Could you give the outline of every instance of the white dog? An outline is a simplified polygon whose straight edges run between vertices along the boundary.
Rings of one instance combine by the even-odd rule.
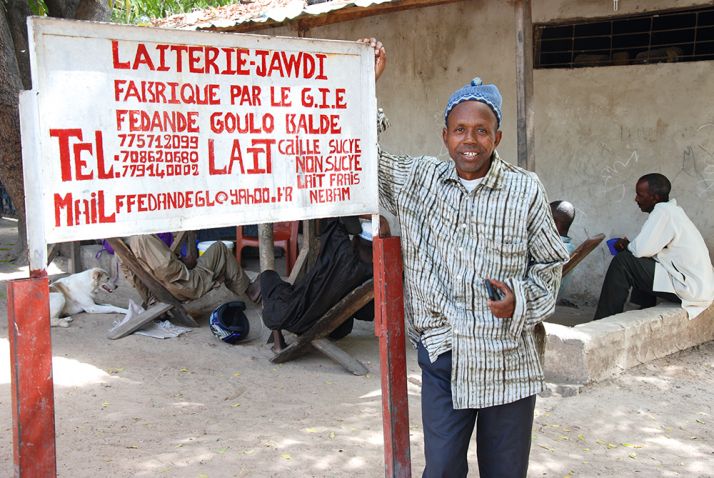
[[[94,298],[96,292],[101,288],[108,292],[112,292],[116,287],[109,280],[109,274],[101,268],[94,268],[59,279],[50,284],[50,316],[51,326],[67,327],[72,320],[70,316],[81,312],[94,313],[119,313],[126,314],[129,310],[108,304],[96,304]]]

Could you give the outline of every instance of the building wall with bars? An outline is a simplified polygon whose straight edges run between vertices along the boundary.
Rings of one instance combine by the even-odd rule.
[[[577,216],[570,233],[577,243],[589,236],[602,232],[609,237],[623,236],[634,237],[647,217],[634,203],[635,183],[639,177],[650,172],[660,172],[672,180],[672,194],[702,232],[711,254],[714,250],[714,136],[714,61],[693,61],[681,63],[664,63],[578,68],[538,69],[534,71],[536,150],[537,171],[546,186],[551,199],[567,199],[576,206]],[[534,2],[534,22],[549,22],[579,18],[597,18],[702,6],[711,6],[711,2],[651,0],[645,1],[620,0],[617,12],[613,11],[613,1],[584,1]],[[596,300],[603,277],[611,257],[606,247],[601,246],[575,269],[564,293],[576,302]]]
[[[634,203],[635,180],[647,172],[661,172],[673,181],[673,194],[703,233],[710,250],[714,252],[714,114],[714,61],[691,62],[567,69],[541,69],[534,71],[536,170],[547,189],[550,200],[567,199],[575,205],[578,214],[570,232],[576,244],[594,234],[635,236],[646,217]],[[387,46],[388,68],[377,86],[378,99],[392,121],[391,129],[381,137],[381,145],[390,152],[448,157],[441,140],[443,108],[451,93],[477,75],[500,86],[504,99],[503,141],[498,149],[503,158],[516,164],[515,28],[512,2],[473,0],[379,16],[312,29],[308,37],[350,40],[367,36],[377,37]],[[643,0],[619,0],[616,12],[612,0],[533,0],[534,23],[629,14],[710,5],[710,1]],[[576,303],[592,303],[597,299],[604,274],[611,257],[603,244],[575,269],[563,295]],[[297,35],[293,28],[272,29],[271,34]]]

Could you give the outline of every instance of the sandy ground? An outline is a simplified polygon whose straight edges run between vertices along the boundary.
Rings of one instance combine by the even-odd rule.
[[[316,352],[282,366],[269,363],[271,353],[263,338],[232,347],[213,338],[203,319],[202,326],[178,338],[161,340],[135,335],[114,341],[104,338],[117,315],[78,315],[70,328],[52,330],[54,369],[58,476],[71,478],[94,477],[378,477],[384,475],[378,344],[370,323],[362,323],[338,344],[366,364],[371,373],[356,378]],[[714,388],[714,343],[710,343],[631,370],[616,379],[586,387],[573,397],[546,394],[538,399],[529,477],[701,477],[714,476],[714,413],[711,399]],[[0,332],[0,476],[12,476],[12,423],[5,290],[2,286]],[[419,411],[420,376],[414,352],[408,349],[412,465],[414,477],[421,475],[423,442]],[[5,260],[8,246],[15,240],[11,222],[0,220],[0,261]],[[7,262],[0,262],[0,280],[5,281],[27,273]],[[132,292],[126,290],[111,299],[120,306]],[[474,445],[471,451],[472,476],[478,476]]]

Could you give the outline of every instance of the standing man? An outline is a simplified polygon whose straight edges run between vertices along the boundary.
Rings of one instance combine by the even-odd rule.
[[[674,199],[668,199],[672,184],[663,174],[652,173],[641,177],[637,182],[635,200],[642,212],[650,214],[636,238],[630,242],[626,237],[615,242],[615,249],[620,252],[612,259],[605,277],[594,319],[599,319],[622,312],[631,290],[639,305],[646,307],[655,305],[657,297],[681,303],[691,320],[707,308],[714,299],[714,272],[707,247],[699,231]]]
[[[553,311],[563,263],[569,258],[555,228],[544,190],[536,175],[503,161],[495,150],[501,139],[501,96],[496,85],[485,85],[477,78],[451,96],[445,108],[442,137],[451,159],[446,161],[431,157],[395,156],[382,151],[379,158],[379,186],[382,205],[399,219],[404,267],[405,310],[410,326],[410,338],[418,349],[418,359],[422,372],[422,410],[426,464],[423,477],[465,477],[468,471],[467,450],[475,426],[480,477],[507,478],[526,477],[536,394],[545,389],[533,332],[534,327]],[[382,44],[373,39],[360,40],[375,48],[377,77],[385,67],[386,55]],[[499,300],[489,299],[484,279],[500,292]]]

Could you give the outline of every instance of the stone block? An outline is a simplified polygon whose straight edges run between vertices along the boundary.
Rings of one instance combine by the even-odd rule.
[[[706,342],[714,339],[714,304],[694,320],[689,320],[686,313],[680,306],[673,304],[661,304],[653,308],[629,311],[600,320],[569,327],[551,323],[545,323],[547,337],[544,370],[546,381],[563,384],[587,384],[615,376],[622,371]]]

